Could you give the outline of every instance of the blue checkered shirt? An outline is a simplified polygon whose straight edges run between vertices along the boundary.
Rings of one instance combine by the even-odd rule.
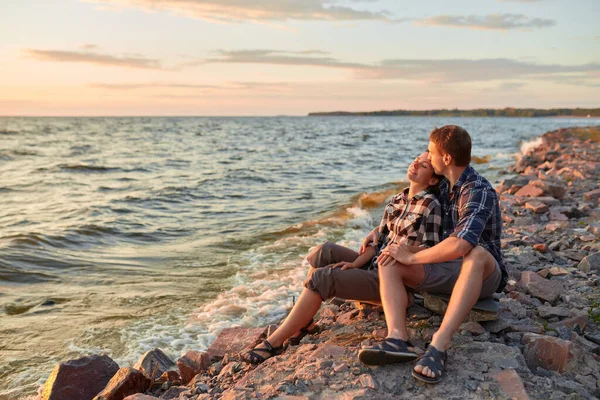
[[[490,252],[499,264],[502,274],[502,281],[499,287],[500,292],[509,278],[502,258],[501,247],[502,222],[498,196],[492,185],[469,165],[454,185],[450,193],[449,188],[449,182],[445,177],[440,184],[440,194],[439,199],[444,213],[443,224],[443,238],[456,237],[468,241],[473,247],[480,245]]]

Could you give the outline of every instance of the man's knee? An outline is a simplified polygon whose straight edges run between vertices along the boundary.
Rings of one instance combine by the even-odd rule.
[[[479,270],[487,272],[491,272],[495,267],[495,260],[493,256],[482,246],[478,245],[471,250],[468,254],[464,256],[463,261],[462,269]]]
[[[331,241],[326,241],[326,242],[318,246],[310,252],[308,256],[307,255],[307,260],[313,268],[320,268],[331,263],[329,261],[332,248],[334,247],[334,243],[330,242]]]

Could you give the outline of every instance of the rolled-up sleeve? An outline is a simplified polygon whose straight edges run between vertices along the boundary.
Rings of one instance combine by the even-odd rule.
[[[481,236],[485,228],[487,222],[491,215],[496,197],[496,193],[487,188],[479,188],[475,187],[464,191],[459,200],[458,221],[454,231],[450,236],[466,240],[474,247],[478,245]]]

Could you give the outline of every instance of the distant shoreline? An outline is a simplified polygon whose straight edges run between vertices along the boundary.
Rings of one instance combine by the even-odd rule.
[[[570,118],[580,118],[584,119],[593,118],[600,118],[600,108],[589,108],[591,109],[577,108],[535,109],[530,108],[506,108],[502,109],[471,109],[467,110],[451,109],[415,110],[389,110],[358,112],[335,111],[331,112],[309,112],[308,117],[321,116],[418,116],[441,117],[514,117],[520,118],[535,117]]]

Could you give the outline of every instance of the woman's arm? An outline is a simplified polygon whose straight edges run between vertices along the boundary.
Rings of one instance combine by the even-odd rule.
[[[340,268],[343,270],[354,268],[359,268],[371,261],[371,259],[376,255],[376,249],[373,247],[369,247],[352,262],[343,261],[332,265],[331,266],[333,269]]]

